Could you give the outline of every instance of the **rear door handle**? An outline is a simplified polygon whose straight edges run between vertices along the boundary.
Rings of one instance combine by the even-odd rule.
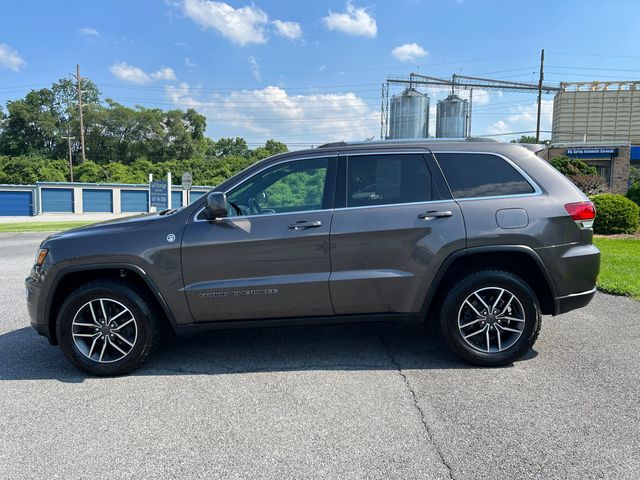
[[[293,224],[288,225],[288,228],[297,230],[311,228],[316,228],[321,227],[322,224],[321,221],[300,221]]]
[[[418,218],[421,219],[428,220],[432,220],[438,218],[445,218],[453,216],[451,211],[429,211],[418,215]]]

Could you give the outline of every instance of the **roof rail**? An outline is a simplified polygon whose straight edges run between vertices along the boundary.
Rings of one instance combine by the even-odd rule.
[[[326,143],[317,147],[318,148],[331,148],[361,145],[380,145],[391,144],[414,143],[436,143],[459,142],[495,142],[500,143],[500,140],[487,137],[463,137],[459,138],[418,138],[396,139],[375,140],[365,141],[352,141],[348,142],[342,141]]]

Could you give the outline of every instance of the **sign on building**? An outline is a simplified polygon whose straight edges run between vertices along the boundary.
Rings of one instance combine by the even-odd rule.
[[[614,157],[618,156],[618,148],[568,148],[566,154],[571,157],[578,158],[595,158],[610,157]]]

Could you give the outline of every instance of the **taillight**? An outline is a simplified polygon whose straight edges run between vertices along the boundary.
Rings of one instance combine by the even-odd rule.
[[[596,215],[596,210],[594,204],[589,201],[585,202],[568,203],[564,206],[566,210],[575,221],[583,228],[591,228]]]

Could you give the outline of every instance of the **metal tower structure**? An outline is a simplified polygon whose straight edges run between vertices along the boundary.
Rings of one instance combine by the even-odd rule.
[[[547,85],[543,85],[541,81],[535,84],[516,82],[453,74],[450,79],[428,76],[416,73],[410,73],[409,77],[403,76],[389,76],[382,85],[381,120],[381,139],[387,138],[389,123],[388,109],[389,103],[389,88],[391,84],[407,85],[414,87],[420,85],[446,87],[451,89],[451,93],[455,94],[456,90],[462,89],[470,91],[468,120],[467,125],[467,136],[471,135],[471,118],[473,93],[474,89],[507,91],[512,92],[521,92],[534,91],[538,92],[538,114],[541,108],[541,95],[562,91],[560,87]]]

